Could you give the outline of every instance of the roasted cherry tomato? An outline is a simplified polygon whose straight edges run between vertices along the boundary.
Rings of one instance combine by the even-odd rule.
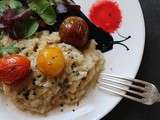
[[[12,55],[8,56],[0,58],[0,81],[8,85],[12,85],[11,84],[19,82],[25,79],[25,78],[29,72],[30,70],[30,62],[28,58],[24,56],[18,55]]]
[[[41,51],[40,52],[37,58],[37,66],[40,71],[44,74],[49,77],[54,77],[60,74],[63,70],[65,66],[65,61],[64,56],[60,48],[58,47],[48,47],[46,48],[45,48]]]
[[[61,40],[65,43],[70,44],[78,48],[82,48],[86,45],[88,41],[88,37],[89,29],[87,24],[83,19],[79,17],[76,17],[72,16],[74,17],[69,17],[65,19],[63,23],[61,24],[59,32]]]

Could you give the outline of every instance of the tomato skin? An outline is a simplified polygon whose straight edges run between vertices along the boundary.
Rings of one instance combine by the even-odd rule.
[[[76,47],[76,48],[80,48],[78,49],[85,47],[85,46],[88,42],[89,28],[87,24],[82,18],[74,16],[72,16],[67,18],[66,18],[61,25],[59,30],[59,34],[61,39],[64,43],[70,44]]]
[[[27,57],[19,55],[8,55],[10,56],[6,56],[2,58],[0,58],[0,81],[5,84],[10,85],[15,83],[16,84],[21,81],[25,79],[25,78],[28,74],[30,70],[30,62]]]
[[[54,77],[60,74],[63,70],[65,66],[65,59],[63,54],[59,47],[53,46],[55,47],[47,47],[45,48],[41,51],[40,52],[37,58],[37,68],[45,75],[49,77]]]

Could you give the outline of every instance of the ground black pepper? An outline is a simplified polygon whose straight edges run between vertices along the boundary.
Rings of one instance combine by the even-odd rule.
[[[59,110],[62,112],[63,112],[63,109]]]
[[[77,106],[79,106],[79,102],[77,102]]]
[[[36,76],[39,78],[42,76],[40,75]]]
[[[74,112],[75,112],[75,109],[71,110]]]
[[[30,90],[25,90],[27,91],[24,91],[23,95],[27,101],[28,99],[29,101],[29,96]]]
[[[32,84],[35,85],[36,80],[35,77],[32,81]]]
[[[65,105],[61,104],[59,105],[62,107]]]
[[[36,93],[37,92],[33,91],[33,95],[36,95]]]

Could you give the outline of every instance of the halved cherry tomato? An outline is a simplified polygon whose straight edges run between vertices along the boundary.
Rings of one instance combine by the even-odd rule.
[[[25,79],[26,75],[29,73],[30,67],[30,62],[28,58],[24,56],[18,55],[11,55],[9,56],[8,56],[0,58],[0,81],[8,85],[10,85],[16,82],[16,83],[21,81]]]
[[[40,71],[47,76],[52,77],[54,77],[60,74],[63,70],[65,66],[65,61],[64,56],[60,48],[58,47],[48,47],[44,49],[43,49],[39,54],[37,58],[37,66]]]

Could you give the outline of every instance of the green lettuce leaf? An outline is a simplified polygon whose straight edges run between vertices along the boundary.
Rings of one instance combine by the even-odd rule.
[[[37,13],[44,21],[45,23],[49,25],[53,25],[56,21],[56,14],[55,10],[52,5],[48,0],[33,0],[28,4],[30,9]]]
[[[7,5],[7,4],[6,0],[1,0],[0,3],[0,15],[2,15],[2,14],[5,10],[9,8]]]
[[[39,26],[39,24],[35,19],[31,19],[29,20],[25,20],[27,21],[23,23],[25,24],[21,27],[24,28],[24,37],[26,38],[32,36],[37,30]]]
[[[28,18],[30,19],[23,20],[21,23],[21,21],[16,23],[15,26],[14,31],[15,29],[15,33],[17,34],[18,37],[19,35],[19,38],[27,38],[33,35],[37,30],[39,26],[38,20],[37,22],[36,19],[32,18]]]
[[[14,9],[18,9],[23,7],[22,3],[20,1],[16,0],[9,0],[9,4],[10,8]]]
[[[11,8],[12,9],[16,9],[14,10],[20,11],[23,7],[22,3],[18,0],[0,0],[0,14],[1,16],[3,12],[7,9]]]
[[[14,45],[16,44],[11,44],[13,45],[10,45],[6,47],[0,47],[0,55],[6,54],[6,53],[10,54],[17,53],[19,50],[19,48]]]
[[[53,25],[56,21],[56,13],[53,9],[52,6],[48,6],[47,9],[43,12],[44,13],[39,16],[44,20],[45,23],[49,25]]]

